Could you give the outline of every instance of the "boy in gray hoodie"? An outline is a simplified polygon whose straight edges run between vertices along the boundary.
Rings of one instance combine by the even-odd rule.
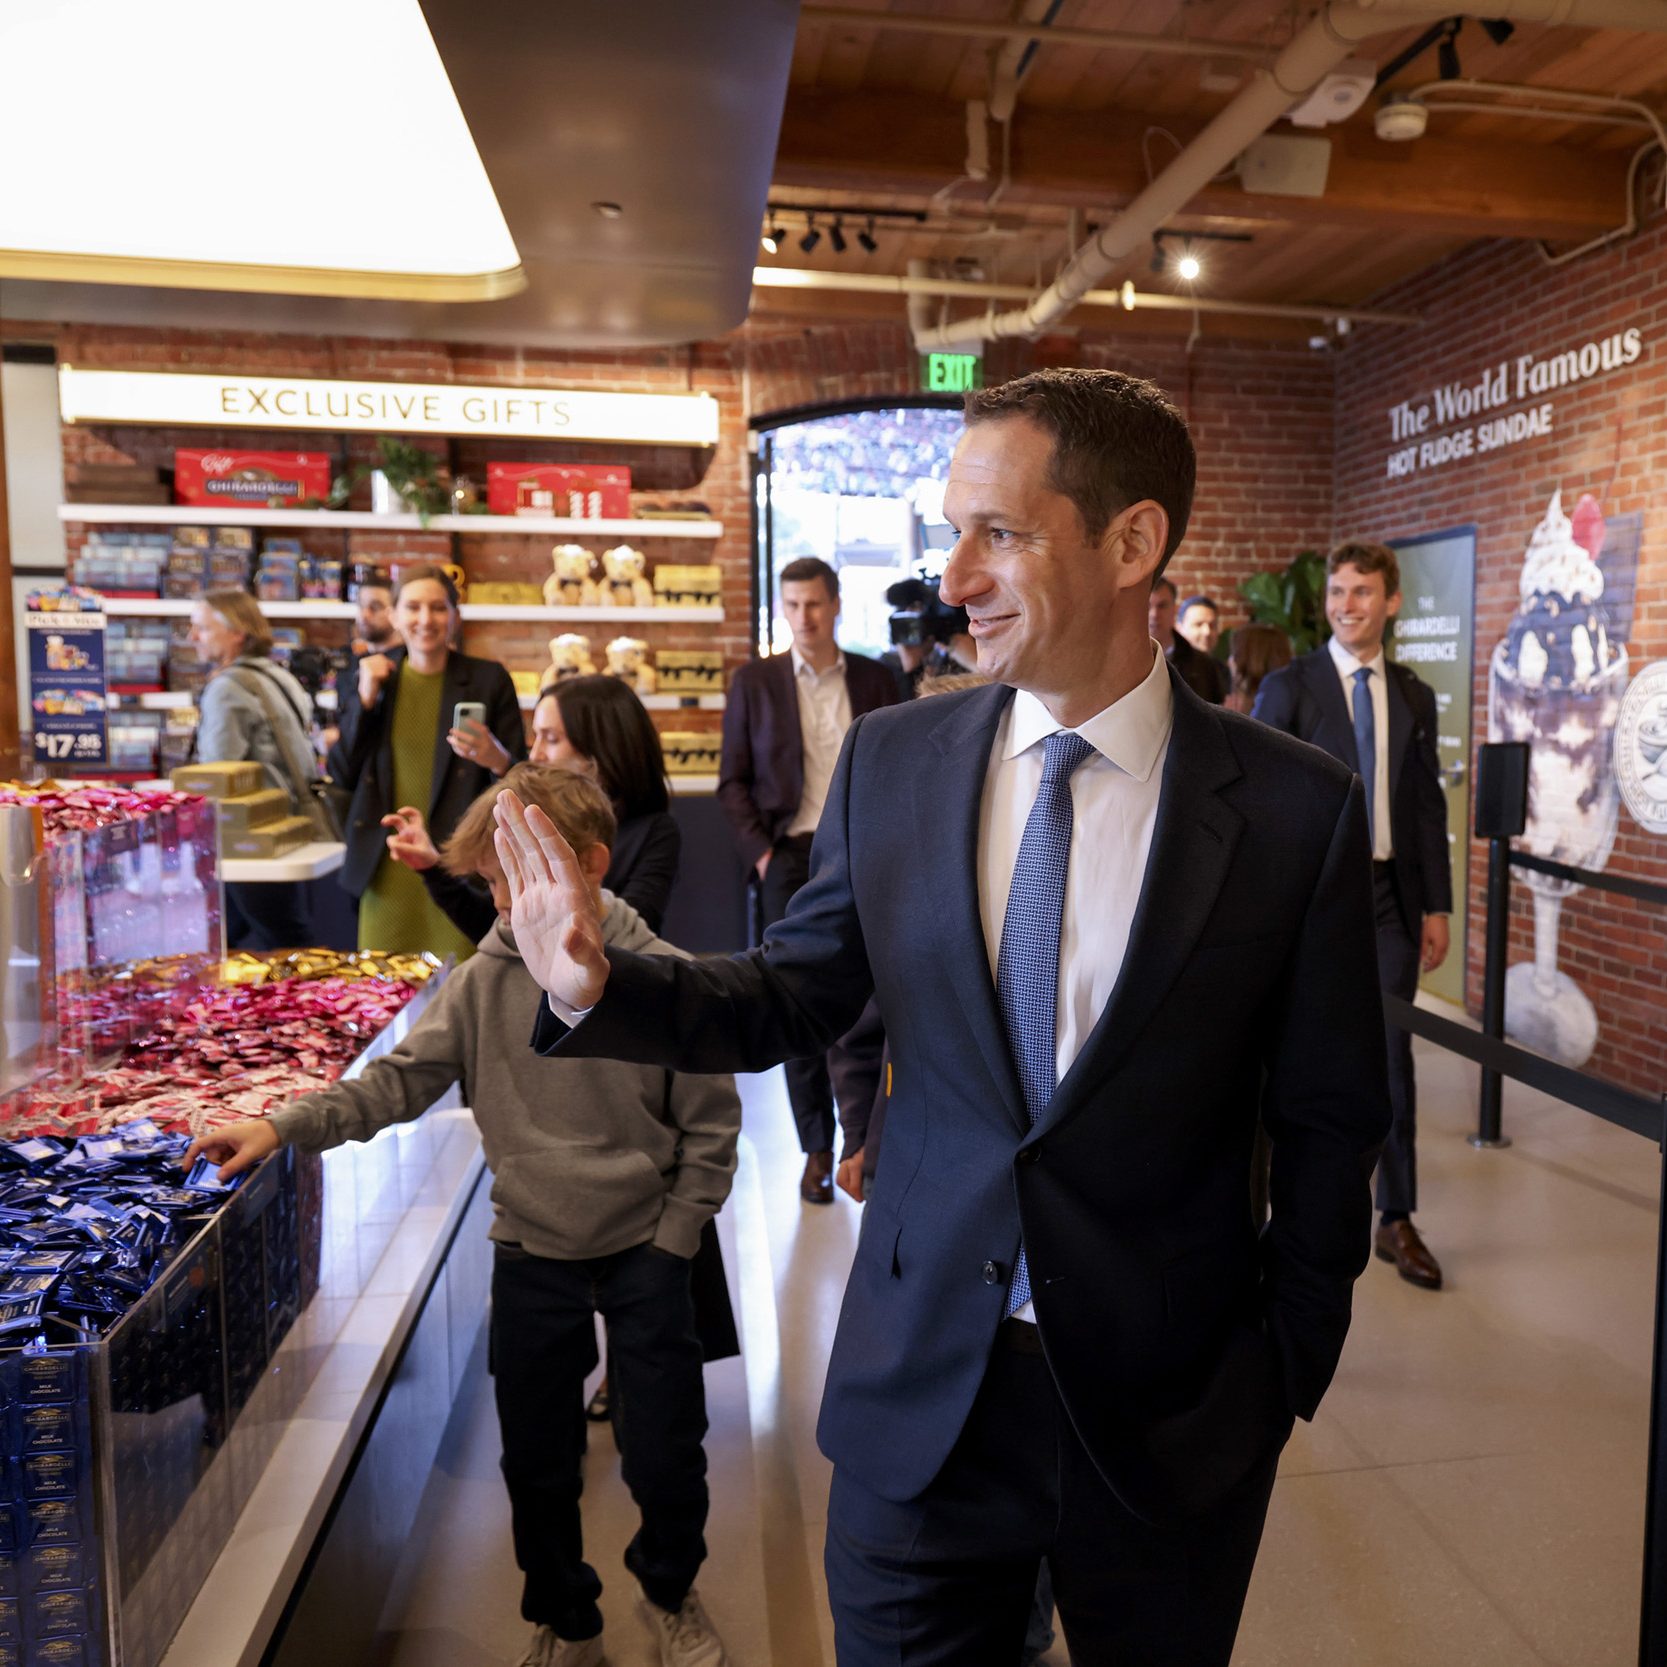
[[[265,1120],[234,1124],[194,1141],[185,1161],[205,1153],[232,1177],[284,1143],[315,1152],[416,1117],[458,1081],[476,1119],[493,1179],[495,1257],[490,1345],[517,1561],[524,1574],[523,1614],[536,1628],[521,1667],[591,1667],[602,1661],[600,1580],[583,1558],[579,1502],[584,1435],[582,1383],[597,1362],[593,1314],[607,1319],[616,1383],[633,1427],[622,1468],[642,1520],[624,1558],[646,1595],[642,1608],[667,1667],[720,1667],[725,1654],[692,1586],[705,1552],[704,1385],[687,1272],[704,1224],[722,1205],[732,1183],[741,1113],[732,1079],[613,1062],[545,1060],[528,1046],[542,994],[517,953],[508,920],[509,894],[493,847],[493,801],[506,787],[543,808],[571,843],[603,904],[606,941],[645,953],[682,954],[655,937],[632,908],[600,889],[614,830],[613,809],[594,783],[561,769],[519,764],[472,805],[444,850],[447,869],[485,878],[501,916],[474,957],[452,972],[404,1041],[356,1078],[298,1098]]]

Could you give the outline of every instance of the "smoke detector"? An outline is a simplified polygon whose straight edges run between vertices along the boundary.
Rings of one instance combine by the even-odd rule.
[[[1391,96],[1380,105],[1374,116],[1374,132],[1380,140],[1391,142],[1409,142],[1422,137],[1427,129],[1428,109],[1422,101],[1410,96]]]
[[[1364,59],[1350,58],[1341,63],[1321,80],[1301,101],[1287,112],[1287,119],[1296,127],[1315,128],[1345,121],[1363,106],[1376,84],[1376,69],[1372,63]]]

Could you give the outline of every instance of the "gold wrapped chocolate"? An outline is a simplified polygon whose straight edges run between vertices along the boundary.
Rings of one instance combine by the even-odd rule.
[[[221,966],[218,979],[221,984],[253,986],[290,979],[311,981],[329,978],[348,980],[385,979],[420,987],[444,964],[431,953],[348,952],[317,948],[299,950],[258,953],[242,951],[231,954]]]

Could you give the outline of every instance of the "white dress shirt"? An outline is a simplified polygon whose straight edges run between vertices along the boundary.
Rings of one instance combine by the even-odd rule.
[[[1373,701],[1375,768],[1372,794],[1373,814],[1372,843],[1374,861],[1389,861],[1393,855],[1392,824],[1389,779],[1389,733],[1387,671],[1385,658],[1381,645],[1372,660],[1361,661],[1332,637],[1327,644],[1342,683],[1345,707],[1353,723],[1356,672],[1364,666],[1370,673],[1368,684]]]
[[[1166,658],[1153,642],[1153,670],[1138,687],[1076,729],[1096,750],[1072,775],[1073,822],[1058,970],[1056,1052],[1058,1079],[1062,1082],[1105,1007],[1121,971],[1148,861],[1172,727],[1173,698]],[[988,766],[980,818],[978,890],[982,924],[992,979],[996,976],[1007,904],[1022,836],[1040,786],[1046,737],[1062,729],[1035,695],[1019,691],[999,726]],[[1026,1303],[1014,1317],[1034,1322],[1033,1305]]]
[[[818,673],[794,646],[791,653],[802,739],[803,789],[800,805],[785,833],[789,836],[815,833],[844,738],[853,721],[844,655],[839,654],[832,668]]]

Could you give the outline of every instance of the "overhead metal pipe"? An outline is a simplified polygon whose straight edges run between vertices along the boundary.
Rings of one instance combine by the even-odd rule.
[[[1446,14],[1452,0],[1334,0],[1298,32],[1269,66],[1257,69],[1249,83],[1118,216],[1075,252],[1054,282],[1021,308],[942,325],[915,338],[918,351],[967,350],[982,342],[1011,337],[1033,338],[1046,332],[1119,264],[1139,247],[1365,39],[1422,17]],[[1658,32],[1667,30],[1667,7],[1658,0],[1490,0],[1490,16]]]
[[[1193,57],[1257,64],[1270,63],[1275,52],[1241,43],[1075,27],[1048,27],[1034,21],[1000,22],[869,10],[847,6],[807,4],[800,7],[801,22],[831,22],[881,30],[961,38],[1066,44],[1104,50],[1126,50],[1143,54]]]
[[[908,299],[910,328],[917,339],[929,323],[931,298],[978,300],[1023,300],[1034,292],[1022,284],[936,278],[928,275],[928,262],[910,260],[908,276],[777,267],[754,267],[754,287],[895,295]],[[1415,327],[1424,321],[1415,314],[1317,304],[1266,303],[1137,291],[1130,283],[1122,288],[1087,291],[1076,305],[1122,310],[1163,310],[1329,322],[1343,319],[1351,323]]]

